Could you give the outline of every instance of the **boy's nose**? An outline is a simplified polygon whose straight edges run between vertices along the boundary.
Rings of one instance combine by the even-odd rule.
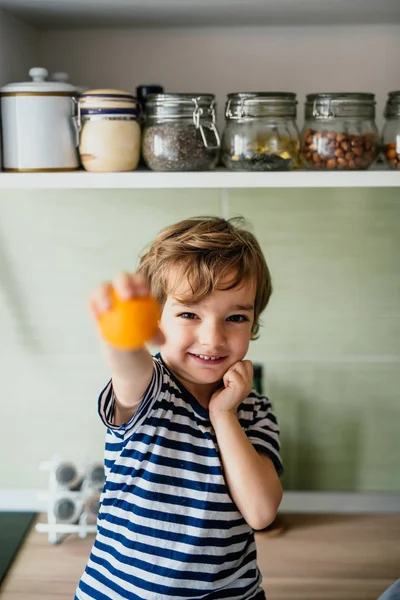
[[[200,344],[216,349],[224,345],[225,341],[225,335],[223,327],[217,324],[204,324],[199,333],[199,340]]]

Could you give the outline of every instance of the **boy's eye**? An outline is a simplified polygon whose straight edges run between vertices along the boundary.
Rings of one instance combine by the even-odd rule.
[[[185,313],[180,313],[178,316],[184,319],[188,319],[189,320],[197,318],[196,314],[189,312],[183,312]]]
[[[245,315],[240,314],[236,315],[229,316],[227,320],[239,323],[241,323],[249,321],[248,317]]]

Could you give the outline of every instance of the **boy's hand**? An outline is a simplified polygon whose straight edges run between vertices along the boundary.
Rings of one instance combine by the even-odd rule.
[[[218,390],[212,395],[209,407],[210,412],[214,413],[229,412],[235,414],[240,403],[248,396],[252,389],[253,385],[253,366],[251,360],[245,360],[234,363],[226,373],[223,378],[224,388]]]
[[[111,282],[106,282],[99,287],[90,298],[90,307],[93,315],[97,322],[100,315],[108,310],[112,307],[112,288],[121,300],[128,300],[137,297],[143,297],[150,296],[151,292],[149,284],[142,274],[138,273],[133,274],[121,273]],[[158,329],[153,339],[148,342],[151,345],[161,345],[165,342],[164,334]]]

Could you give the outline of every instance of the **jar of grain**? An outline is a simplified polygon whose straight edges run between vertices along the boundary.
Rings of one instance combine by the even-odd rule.
[[[305,125],[302,133],[301,146],[302,158],[305,166],[314,169],[337,169],[341,170],[356,169],[366,169],[372,166],[379,154],[379,136],[375,121],[375,95],[368,93],[324,93],[307,95],[305,107]]]
[[[259,92],[249,93],[229,93],[225,109],[226,123],[221,144],[222,160],[226,167],[231,170],[265,171],[272,170],[284,170],[291,169],[297,165],[300,145],[299,134],[296,123],[296,94],[283,92]]]
[[[108,172],[131,171],[137,168],[140,156],[141,134],[138,118],[137,103],[135,97],[126,92],[119,90],[104,90],[100,89],[87,91],[79,97],[77,123],[79,134],[79,152],[82,164],[85,170],[95,172]]]
[[[389,92],[384,114],[386,121],[382,131],[382,153],[386,163],[392,168],[400,169],[400,91]]]
[[[205,171],[214,169],[219,157],[220,141],[215,122],[215,96],[210,94],[193,94],[178,93],[174,94],[152,94],[147,97],[145,108],[145,126],[143,134],[142,151],[144,160],[148,167],[155,171]]]

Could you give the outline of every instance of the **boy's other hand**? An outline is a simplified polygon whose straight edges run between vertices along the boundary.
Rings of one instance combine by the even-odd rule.
[[[251,360],[245,360],[234,363],[226,373],[223,378],[224,388],[218,390],[212,395],[209,407],[210,412],[216,413],[221,412],[229,412],[236,414],[238,406],[251,392],[253,385],[253,366]]]
[[[90,298],[90,305],[91,311],[96,321],[97,321],[100,315],[108,310],[112,307],[112,290],[114,290],[118,297],[122,300],[128,300],[133,298],[150,296],[151,292],[149,284],[144,276],[139,273],[130,274],[126,273],[120,273],[114,278],[112,282],[108,282],[104,283],[97,288]],[[151,345],[161,345],[165,342],[164,334],[158,329],[154,337],[148,343]]]

